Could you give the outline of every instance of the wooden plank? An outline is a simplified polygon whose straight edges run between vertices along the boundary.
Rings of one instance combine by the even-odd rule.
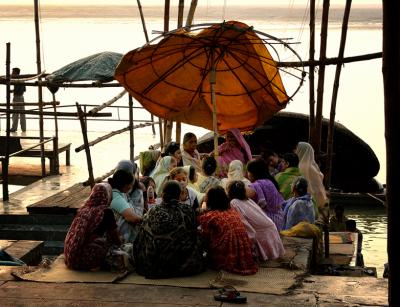
[[[82,184],[78,183],[63,191],[58,192],[58,193],[26,207],[29,213],[42,213],[53,214],[74,213],[82,206],[90,194],[91,189],[90,186],[83,186]]]
[[[44,245],[43,241],[19,240],[14,242],[4,249],[8,252],[7,253],[14,257],[19,259],[29,265],[36,265],[40,263],[42,255],[42,250]]]

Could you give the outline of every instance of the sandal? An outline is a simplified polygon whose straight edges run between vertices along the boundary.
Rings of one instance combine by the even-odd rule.
[[[214,295],[214,299],[217,301],[227,302],[234,303],[246,303],[247,301],[247,297],[243,296],[241,296],[239,292],[232,286],[227,286],[227,287],[219,289],[219,294]]]

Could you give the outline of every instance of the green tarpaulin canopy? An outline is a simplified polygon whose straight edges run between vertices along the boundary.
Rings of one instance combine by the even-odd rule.
[[[111,52],[102,52],[78,60],[59,69],[46,77],[49,81],[62,83],[65,82],[90,81],[95,81],[108,82],[114,80],[114,72],[123,55],[119,53]]]

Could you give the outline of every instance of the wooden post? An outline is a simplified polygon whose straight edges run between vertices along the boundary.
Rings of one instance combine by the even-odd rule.
[[[198,0],[192,0],[191,3],[187,18],[186,23],[186,27],[191,26],[193,22],[195,10],[196,10]]]
[[[331,104],[330,117],[328,130],[327,143],[327,154],[326,167],[324,179],[326,188],[329,189],[331,177],[332,158],[333,148],[334,125],[335,121],[335,114],[336,106],[339,84],[342,65],[338,63],[336,68]],[[352,0],[346,0],[344,15],[342,25],[341,39],[340,44],[338,56],[339,62],[343,59],[346,42],[348,24],[351,6]]]
[[[321,32],[320,58],[321,63],[319,67],[318,78],[317,98],[316,117],[316,139],[314,144],[312,144],[318,157],[321,152],[321,140],[322,122],[323,100],[324,89],[325,69],[325,65],[324,61],[326,57],[327,35],[328,31],[329,7],[330,1],[328,0],[324,0],[323,3],[322,21]]]
[[[183,23],[184,2],[184,1],[185,0],[179,0],[178,12],[178,16],[177,27],[180,28],[182,27]],[[176,134],[175,141],[178,143],[180,143],[181,137],[181,122],[177,121],[176,124]]]
[[[8,42],[6,45],[6,140],[10,139],[10,110],[11,106],[10,95],[10,72],[11,44]],[[6,141],[5,148],[5,157],[1,160],[2,168],[2,187],[3,201],[9,201],[8,179],[9,153],[9,143],[10,142]]]
[[[57,150],[57,154],[54,161],[55,163],[55,170],[56,174],[59,174],[59,163],[58,144],[58,139],[59,141],[58,132],[58,121],[57,110],[57,106],[55,98],[55,93],[52,93],[53,103],[54,114],[55,130],[55,139],[53,147],[53,151]]]
[[[400,154],[400,148],[399,144],[400,136],[400,57],[400,1],[395,1],[383,0],[383,68],[382,66],[384,85],[385,130],[386,146],[386,173],[386,200],[388,211],[387,244],[389,267],[389,306],[400,306],[400,251],[396,248],[399,232],[400,234],[400,225],[398,221],[400,214],[400,194],[397,189],[399,184]]]
[[[165,120],[164,129],[164,144],[165,144],[171,141],[172,136],[173,122],[169,120]],[[170,0],[165,0],[164,15],[164,33],[167,33],[169,30],[170,10]]]
[[[131,95],[129,95],[129,122],[130,140],[130,160],[133,161],[134,157],[134,138],[133,119],[133,100]]]
[[[309,69],[309,141],[311,144],[315,143],[315,94],[314,79],[315,65],[310,64]],[[314,63],[315,47],[315,0],[310,0],[310,21],[309,25],[310,29],[310,38],[309,55],[309,59],[310,63]]]
[[[94,184],[94,179],[92,163],[91,156],[88,139],[87,134],[87,129],[84,117],[84,113],[78,103],[76,103],[77,110],[80,123],[82,132],[83,140],[84,141],[87,164],[89,176],[89,183],[92,188],[93,188]]]
[[[34,13],[35,25],[36,47],[36,60],[37,64],[38,84],[38,91],[39,113],[39,122],[40,138],[40,142],[43,142],[44,138],[44,129],[43,110],[42,87],[40,84],[41,78],[41,64],[40,41],[39,18],[39,14],[38,1],[40,0],[34,0]],[[42,177],[46,176],[45,160],[44,149],[44,144],[40,145],[41,155],[41,163]]]
[[[146,43],[150,42],[149,41],[149,39],[146,26],[143,12],[140,0],[137,0],[138,7],[140,14],[143,30],[145,37]],[[155,128],[153,123],[152,128],[153,135],[155,135]],[[151,114],[151,121],[154,122],[154,116],[155,115]],[[161,123],[161,119],[159,119],[160,125]]]

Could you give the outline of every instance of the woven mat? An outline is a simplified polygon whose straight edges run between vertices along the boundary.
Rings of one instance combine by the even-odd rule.
[[[223,271],[219,272],[209,270],[201,274],[193,276],[167,279],[147,279],[134,273],[130,274],[118,283],[130,284],[171,286],[189,288],[220,288],[228,285],[233,286],[239,291],[273,294],[284,294],[295,284],[297,276],[304,273],[303,271],[290,271],[286,269],[274,268],[260,268],[257,274],[248,276],[244,276],[228,273]]]
[[[65,265],[63,255],[61,255],[47,268],[39,268],[35,271],[27,272],[23,267],[21,270],[15,271],[12,275],[18,279],[29,281],[43,282],[56,283],[65,283],[69,282],[84,283],[112,283],[121,278],[126,274],[108,272],[106,271],[98,271],[94,272],[86,271],[76,271],[68,269]]]
[[[34,271],[18,270],[12,274],[16,278],[27,281],[63,283],[71,282],[94,283],[115,283],[145,285],[155,285],[170,286],[188,288],[201,288],[206,289],[223,287],[229,285],[234,287],[239,291],[273,294],[284,294],[295,284],[297,275],[303,274],[303,271],[292,271],[280,268],[259,268],[258,274],[247,276],[243,276],[229,273],[222,271],[219,272],[210,270],[198,275],[165,279],[147,279],[134,273],[125,276],[125,273],[115,273],[104,271],[91,272],[87,271],[76,271],[68,269],[65,265],[63,255],[61,255],[47,268],[39,268]]]

